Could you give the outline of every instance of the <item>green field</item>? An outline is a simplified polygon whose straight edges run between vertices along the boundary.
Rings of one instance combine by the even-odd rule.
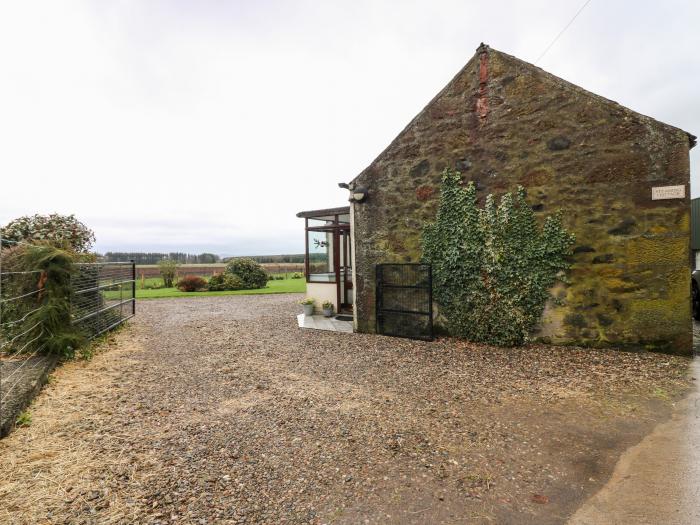
[[[183,292],[176,288],[144,289],[140,289],[141,281],[137,280],[136,299],[142,299],[171,298],[176,297],[188,297],[230,295],[274,294],[277,293],[302,293],[306,291],[306,283],[304,279],[293,279],[275,280],[269,281],[266,288],[249,290],[221,291]],[[161,279],[153,279],[159,281]]]

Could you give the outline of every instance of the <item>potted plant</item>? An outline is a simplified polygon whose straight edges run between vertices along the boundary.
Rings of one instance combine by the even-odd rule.
[[[303,307],[305,316],[312,316],[314,311],[314,299],[310,297],[308,297],[300,301],[300,303]]]
[[[331,317],[333,314],[334,305],[333,303],[329,301],[325,301],[322,305],[322,309],[324,317]]]

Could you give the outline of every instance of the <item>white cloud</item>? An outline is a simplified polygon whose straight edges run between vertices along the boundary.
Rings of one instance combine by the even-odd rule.
[[[497,10],[480,2],[377,2],[154,2],[130,1],[76,2],[6,2],[0,9],[0,61],[4,78],[0,86],[0,192],[0,223],[22,214],[54,212],[75,213],[97,231],[99,249],[215,250],[224,253],[300,252],[303,247],[302,223],[293,216],[298,210],[344,204],[345,194],[335,183],[349,180],[366,166],[471,56],[481,41],[532,62],[580,6],[580,2],[502,2]],[[700,134],[700,111],[692,91],[700,82],[699,38],[694,26],[700,10],[694,3],[606,2],[593,1],[538,65],[564,78],[652,117]],[[700,157],[692,151],[694,168]]]

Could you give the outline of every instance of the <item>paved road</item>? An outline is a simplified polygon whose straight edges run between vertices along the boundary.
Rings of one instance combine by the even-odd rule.
[[[696,380],[694,392],[678,404],[671,420],[659,426],[639,444],[629,449],[619,460],[610,481],[581,507],[569,521],[569,525],[700,525],[700,387],[700,357],[696,357],[691,373]],[[700,345],[700,323],[694,323],[696,356]]]

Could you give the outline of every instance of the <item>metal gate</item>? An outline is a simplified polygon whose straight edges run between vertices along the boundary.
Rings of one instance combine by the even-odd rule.
[[[71,280],[73,291],[71,310],[74,325],[78,326],[89,339],[93,338],[117,326],[135,315],[135,290],[136,282],[135,263],[131,262],[81,263],[76,265],[76,271]]]
[[[376,314],[377,332],[384,335],[426,340],[433,340],[432,277],[432,268],[429,264],[408,263],[401,264],[377,264],[376,269]]]

